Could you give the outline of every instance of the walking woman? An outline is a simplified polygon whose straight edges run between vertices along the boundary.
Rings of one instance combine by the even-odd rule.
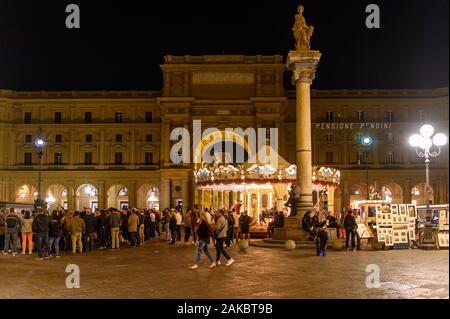
[[[198,269],[200,261],[201,253],[203,250],[208,259],[210,264],[209,268],[211,269],[217,266],[213,259],[208,249],[208,247],[210,240],[213,235],[211,231],[210,225],[205,213],[202,213],[200,217],[200,221],[197,232],[199,240],[196,252],[196,257],[194,263],[195,264],[189,268],[192,270]]]
[[[27,210],[24,215],[24,217],[21,221],[22,237],[22,255],[26,254],[27,242],[28,240],[28,251],[30,255],[32,254],[33,246],[33,240],[32,242],[33,233],[32,228],[33,220],[31,217],[31,213]]]

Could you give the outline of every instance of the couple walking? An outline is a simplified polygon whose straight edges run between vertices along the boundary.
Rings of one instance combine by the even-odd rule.
[[[211,269],[221,264],[220,259],[222,254],[227,260],[226,266],[230,266],[234,261],[224,249],[224,242],[227,237],[228,224],[222,209],[217,212],[217,219],[214,228],[210,223],[206,214],[207,213],[201,213],[199,226],[198,227],[197,232],[199,240],[197,248],[195,261],[193,266],[189,268],[193,270],[198,269],[200,261],[201,252],[203,251],[209,260],[210,264],[209,268]],[[211,238],[213,238],[213,242],[215,242],[216,252],[217,253],[215,262],[208,249]]]

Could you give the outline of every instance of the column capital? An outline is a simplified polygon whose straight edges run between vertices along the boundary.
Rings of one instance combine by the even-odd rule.
[[[287,62],[287,69],[293,72],[293,76],[292,79],[294,84],[303,83],[313,84],[311,83],[315,78],[315,74],[316,70],[321,58],[322,54],[318,51],[290,51],[288,55]]]

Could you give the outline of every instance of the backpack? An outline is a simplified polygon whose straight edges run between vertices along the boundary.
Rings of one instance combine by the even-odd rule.
[[[58,237],[60,236],[61,226],[60,222],[56,220],[51,220],[51,234],[49,234],[53,237]]]
[[[4,217],[0,215],[0,227],[6,226],[5,225],[5,218]]]
[[[6,224],[8,228],[13,228],[17,226],[17,217],[14,215],[8,215],[6,220]]]

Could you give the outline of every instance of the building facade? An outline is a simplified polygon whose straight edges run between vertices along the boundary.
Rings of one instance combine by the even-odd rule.
[[[167,56],[161,68],[163,73],[162,91],[94,92],[19,92],[0,89],[0,201],[33,202],[40,188],[43,197],[54,206],[58,205],[74,209],[86,207],[175,207],[181,202],[191,206],[200,201],[200,196],[194,187],[193,164],[176,164],[171,161],[170,152],[175,141],[170,140],[171,131],[178,126],[192,131],[193,120],[202,120],[202,130],[213,127],[222,130],[229,128],[278,128],[279,154],[291,163],[295,163],[295,92],[286,89],[283,83],[286,68],[282,56],[222,56]],[[341,171],[341,183],[334,194],[335,210],[340,212],[353,201],[367,198],[367,192],[377,191],[395,203],[424,203],[425,167],[408,143],[409,136],[417,132],[421,124],[427,122],[448,135],[448,88],[429,90],[363,90],[359,91],[337,90],[312,90],[313,164],[337,168]],[[441,155],[431,163],[432,201],[436,203],[448,203],[448,148],[444,148]],[[38,152],[34,142],[38,138],[45,140],[40,167]],[[193,153],[202,151],[203,142],[211,138],[206,136],[198,145],[191,145]],[[368,148],[363,146],[360,139],[369,135],[374,143]],[[41,166],[41,186],[37,185]]]

